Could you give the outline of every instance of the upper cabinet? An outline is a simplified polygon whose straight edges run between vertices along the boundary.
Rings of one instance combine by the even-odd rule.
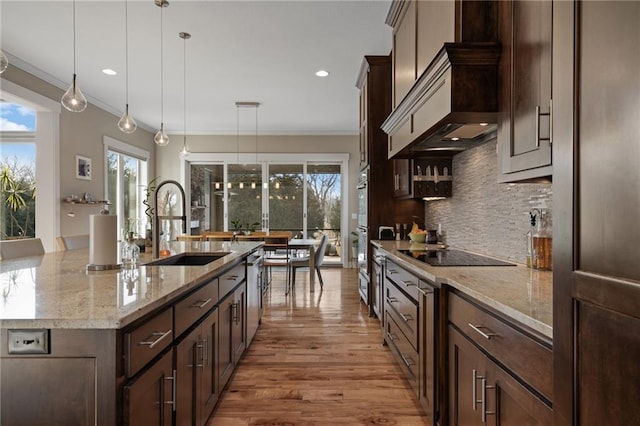
[[[387,17],[386,23],[393,27],[393,111],[381,126],[389,136],[388,158],[409,158],[433,154],[435,150],[457,152],[495,136],[498,109],[497,92],[500,48],[497,42],[497,2],[491,1],[478,2],[449,0],[437,1],[393,1]]]
[[[500,182],[511,182],[544,178],[550,178],[552,173],[552,163],[551,148],[553,138],[551,130],[553,120],[551,79],[552,75],[552,19],[553,5],[552,1],[499,1],[499,28],[502,45],[502,55],[500,65],[500,109],[498,123],[498,162]]]

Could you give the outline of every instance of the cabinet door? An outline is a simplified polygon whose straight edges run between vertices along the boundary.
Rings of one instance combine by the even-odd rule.
[[[484,400],[485,417],[488,425],[513,426],[544,426],[552,424],[552,410],[531,393],[509,374],[492,362],[487,359],[487,382],[479,382],[480,401]]]
[[[551,165],[551,96],[552,18],[553,1],[517,1],[500,1],[500,29],[503,46],[500,70],[500,83],[501,109],[499,117],[498,141],[500,153],[499,161],[502,181],[519,180],[519,175],[508,176],[509,173],[521,172],[521,178],[533,178],[552,174],[550,168],[539,169]]]
[[[394,83],[393,92],[394,108],[397,107],[402,100],[409,91],[416,80],[416,58],[415,54],[416,44],[416,8],[415,1],[409,1],[404,16],[400,18],[399,22],[394,30],[393,41],[393,79]]]
[[[362,169],[369,164],[368,151],[368,143],[369,141],[368,134],[368,79],[369,78],[365,77],[360,94],[360,150],[360,169]]]
[[[153,425],[168,426],[172,425],[172,410],[174,406],[175,373],[172,367],[172,351],[168,351],[144,373],[124,386],[124,395],[123,399],[124,411],[124,424],[133,426],[142,425],[155,426]]]
[[[411,189],[411,160],[405,159],[392,160],[394,180],[394,197],[405,197],[410,196],[412,192]]]
[[[371,287],[372,292],[371,299],[372,310],[379,319],[382,319],[381,301],[382,295],[382,270],[381,265],[374,261],[372,264]]]
[[[438,406],[436,398],[437,362],[436,363],[438,353],[437,336],[438,325],[437,320],[437,290],[434,288],[428,288],[421,284],[419,299],[419,346],[418,350],[419,354],[419,400],[422,406],[429,418],[433,419],[434,425],[438,418]]]
[[[246,334],[246,308],[247,304],[246,291],[246,285],[244,284],[234,291],[234,302],[232,308],[232,335],[233,361],[235,366],[240,359],[247,345]]]
[[[453,327],[449,325],[449,420],[452,425],[461,425],[470,426],[483,424],[480,412],[481,407],[479,390],[482,379],[485,378],[485,356]]]
[[[196,415],[195,404],[198,385],[199,371],[202,366],[203,355],[200,334],[200,326],[186,336],[174,349],[175,354],[176,376],[176,426],[189,426],[194,424]]]
[[[232,338],[233,322],[233,306],[235,302],[233,293],[224,299],[220,304],[218,308],[219,315],[218,338],[218,364],[217,369],[219,388],[220,392],[223,389],[230,377],[234,367],[234,355]]]
[[[199,391],[196,402],[196,425],[200,426],[204,426],[212,412],[219,397],[218,375],[216,369],[216,362],[218,350],[218,336],[219,332],[218,325],[218,309],[214,309],[203,322],[201,326],[202,345],[203,355],[203,365],[201,369],[201,377]]]

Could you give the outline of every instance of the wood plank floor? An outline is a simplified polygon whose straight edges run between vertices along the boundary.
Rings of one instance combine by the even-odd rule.
[[[368,317],[364,306],[359,300],[356,271],[352,269],[323,268],[324,288],[321,292],[317,280],[315,293],[309,293],[308,273],[298,272],[295,290],[288,296],[284,297],[284,273],[274,271],[274,281],[266,297],[262,323],[250,347],[241,361],[208,426],[263,425],[420,425],[427,423],[411,389],[393,359],[388,347],[383,346],[378,319]]]

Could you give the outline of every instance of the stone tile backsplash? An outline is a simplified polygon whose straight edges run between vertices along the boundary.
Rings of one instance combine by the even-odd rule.
[[[432,202],[425,202],[425,223],[427,229],[435,229],[441,224],[445,243],[451,246],[510,260],[519,263],[526,263],[526,234],[530,228],[529,211],[533,208],[541,208],[552,209],[552,185],[527,183],[509,184],[497,183],[497,164],[496,141],[494,140],[453,156],[453,195],[450,199]]]

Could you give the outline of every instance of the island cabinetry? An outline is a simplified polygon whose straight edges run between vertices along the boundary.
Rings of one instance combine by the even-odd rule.
[[[200,324],[196,327],[179,343],[174,348],[176,367],[176,425],[193,425],[200,426],[205,424],[214,407],[219,395],[218,381],[215,358],[216,352],[216,340],[218,336],[218,309],[213,309]]]
[[[126,377],[132,377],[144,366],[172,343],[173,339],[173,309],[169,307],[136,326],[130,331],[124,333],[124,361]]]
[[[219,312],[218,360],[218,380],[221,390],[225,387],[229,380],[245,348],[246,343],[245,320],[246,285],[244,283],[231,293],[220,303]]]
[[[374,314],[383,322],[383,280],[384,280],[383,271],[384,257],[381,252],[376,246],[372,246],[372,262],[371,285],[371,306]]]
[[[551,399],[552,393],[552,355],[550,342],[521,330],[514,324],[508,323],[466,299],[452,292],[449,296],[449,418],[452,425],[488,424],[493,425],[547,425],[552,423]]]
[[[510,182],[548,177],[552,175],[552,133],[551,129],[553,121],[552,98],[552,29],[553,1],[527,1],[513,0],[499,2],[499,29],[502,46],[502,53],[499,71],[500,91],[500,109],[498,121],[498,165],[500,182]]]

